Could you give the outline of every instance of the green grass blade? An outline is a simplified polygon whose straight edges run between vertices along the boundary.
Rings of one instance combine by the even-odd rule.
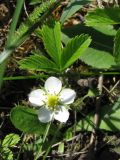
[[[0,65],[0,88],[1,90],[3,80],[4,72],[6,68],[7,61],[5,61],[1,64]]]
[[[85,5],[91,2],[93,0],[83,0],[79,1],[75,0],[71,0],[68,4],[66,8],[64,10],[60,20],[62,24],[67,20],[74,14],[79,10]]]
[[[10,29],[8,36],[7,43],[6,44],[6,48],[10,48],[9,47],[12,41],[14,33],[16,29],[16,28],[20,15],[24,2],[24,0],[17,0],[17,3],[15,11],[13,17]]]
[[[10,29],[8,36],[8,38],[6,44],[6,48],[9,48],[10,44],[12,40],[13,35],[15,31],[17,24],[20,14],[24,1],[25,0],[18,0],[17,3],[16,8],[14,13],[13,18]],[[3,80],[4,73],[6,68],[7,60],[7,59],[12,52],[13,49],[4,49],[4,50],[0,55],[0,88],[1,88]]]

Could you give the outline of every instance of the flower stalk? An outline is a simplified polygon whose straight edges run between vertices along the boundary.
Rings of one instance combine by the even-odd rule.
[[[39,149],[37,154],[36,155],[34,160],[37,160],[41,155],[42,147],[45,141],[50,129],[51,123],[50,121],[47,125],[43,139],[42,143]]]
[[[53,144],[56,138],[59,131],[62,127],[63,123],[60,123],[58,128],[57,131],[56,131],[54,136],[45,154],[43,158],[43,160],[45,160],[50,151]]]

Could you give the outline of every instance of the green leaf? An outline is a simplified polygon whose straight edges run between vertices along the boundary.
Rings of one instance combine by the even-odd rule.
[[[65,133],[64,135],[64,139],[67,140],[71,139],[73,136],[73,132],[72,131],[74,130],[71,130],[71,126]],[[72,129],[73,129],[73,128],[72,127]]]
[[[3,148],[1,152],[2,158],[2,160],[13,160],[13,155],[12,151],[8,148]]]
[[[105,106],[102,108],[101,117],[101,122],[99,127],[102,129],[108,130],[109,131],[118,132],[120,129],[120,115],[119,117],[120,113],[120,98],[118,98],[117,102],[112,106]]]
[[[54,61],[58,66],[60,66],[61,58],[61,33],[60,23],[55,21],[50,21],[48,25],[44,25],[42,29],[42,32],[43,40],[45,48],[49,55]]]
[[[53,62],[46,57],[45,56],[34,54],[36,55],[31,55],[31,56],[24,59],[18,62],[20,66],[20,68],[25,69],[32,70],[41,71],[39,70],[48,71],[57,71],[59,70],[54,62]]]
[[[24,132],[32,134],[44,134],[46,128],[46,124],[42,123],[38,120],[38,118],[36,110],[28,108],[29,107],[18,106],[16,107],[14,107],[11,111],[10,117],[13,124],[16,128]]]
[[[107,25],[116,24],[120,24],[120,8],[114,7],[116,8],[111,7],[113,8],[106,8],[102,9],[98,8],[95,10],[88,12],[88,13],[85,18],[85,22],[87,26],[97,26],[101,25],[99,26]]]
[[[88,48],[82,55],[81,53],[80,59],[85,63],[88,65],[92,66],[93,68],[100,69],[109,69],[115,66],[116,64],[113,56],[107,52],[94,49],[95,48]]]
[[[77,35],[80,35],[84,33],[84,34],[88,34],[90,35],[92,39],[91,46],[93,48],[97,48],[95,49],[106,51],[112,53],[113,51],[113,39],[116,33],[116,30],[111,26],[112,27],[108,26],[104,26],[100,27],[101,26],[96,27],[92,28],[94,27],[89,27],[79,24],[77,25],[76,25],[69,27],[63,29],[62,32],[63,32],[62,37],[62,41],[66,44],[67,44],[69,40]]]
[[[95,30],[100,32],[105,35],[110,36],[115,36],[117,32],[114,27],[113,25],[107,25],[103,26],[99,25],[101,26],[94,26],[91,28],[95,29]]]
[[[82,36],[77,36],[71,40],[70,40],[66,46],[63,50],[61,61],[62,65],[62,69],[66,69],[68,67],[78,59],[82,53],[86,50],[89,45],[91,41],[90,37],[87,36],[89,35],[80,35]]]
[[[4,139],[2,143],[2,147],[12,147],[16,145],[20,140],[20,139],[19,135],[12,133],[10,134],[8,134]]]
[[[60,153],[64,153],[64,144],[65,143],[61,142],[58,147],[58,152]]]
[[[81,1],[71,0],[68,4],[67,6],[63,12],[63,13],[60,20],[61,22],[62,23],[63,23],[75,13],[80,9],[84,6],[82,5],[85,5],[92,1],[93,0],[83,0]]]
[[[120,65],[120,28],[117,32],[116,37],[115,35],[114,46],[114,52],[115,60],[118,65]]]
[[[98,96],[99,96],[99,90],[95,88],[90,88],[88,91],[87,96],[92,98]]]

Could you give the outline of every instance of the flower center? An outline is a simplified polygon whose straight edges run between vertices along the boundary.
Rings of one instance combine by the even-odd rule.
[[[48,99],[47,103],[48,107],[51,107],[49,108],[54,109],[58,103],[58,99],[59,101],[58,96],[54,95],[48,95]]]

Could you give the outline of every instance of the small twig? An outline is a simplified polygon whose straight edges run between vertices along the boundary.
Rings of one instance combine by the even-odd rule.
[[[85,154],[87,152],[85,151],[81,151],[79,152],[75,152],[71,155],[73,156],[81,154]],[[70,155],[68,154],[59,154],[61,155],[57,155],[57,157],[70,157]],[[47,156],[47,158],[53,157],[52,158],[54,157],[51,156]],[[72,157],[71,156],[71,158],[72,158]]]
[[[116,97],[117,96],[115,92],[113,92],[120,82],[120,80],[118,80],[116,84],[113,86],[111,90],[108,90],[103,84],[103,87],[105,90],[110,96],[111,97]],[[114,102],[115,101],[109,98],[110,99],[113,104]]]
[[[118,0],[114,0],[117,7],[119,7]]]
[[[24,1],[24,10],[27,17],[29,16],[27,10],[26,3]]]
[[[114,140],[116,140],[116,136],[115,138],[114,136],[110,139],[99,148],[100,151],[103,147],[104,147],[109,144]]]
[[[7,107],[0,107],[0,110],[11,110],[11,108]]]
[[[110,93],[113,92],[113,91],[117,86],[120,82],[120,81],[119,79],[115,85],[114,85],[110,91]]]
[[[20,145],[19,151],[18,152],[17,159],[15,160],[19,160],[20,155],[22,150],[22,148],[24,144],[24,137],[23,136],[26,136],[23,134],[25,133],[22,133],[20,138],[21,138],[23,137],[23,139],[21,144]]]
[[[5,116],[3,112],[0,114],[0,118],[2,119],[1,125],[0,123],[0,127],[1,129],[5,121]]]
[[[99,8],[103,8],[103,6],[101,0],[96,0]]]
[[[94,127],[91,135],[90,142],[84,149],[88,150],[88,151],[86,155],[83,155],[84,158],[84,156],[89,159],[90,157],[90,159],[94,159],[94,149],[97,136],[96,137],[96,132],[99,125],[100,119],[100,113],[101,99],[102,95],[103,81],[103,75],[100,75],[98,81],[99,96],[99,97],[96,98],[96,110],[94,118]],[[83,159],[81,158],[83,157],[79,157],[79,160]]]
[[[99,114],[100,111],[101,101],[102,90],[103,86],[103,75],[100,75],[98,81],[99,96],[98,98],[97,96],[96,103],[96,112],[94,118],[94,124],[95,128],[93,128],[93,130],[90,141],[91,146],[94,142],[96,138],[95,139],[96,134],[95,136],[96,130],[98,128],[100,119],[100,114],[99,116],[100,112]]]
[[[108,95],[109,93],[109,99],[111,103],[114,103],[114,100],[112,98],[116,96],[114,93],[110,93],[110,92],[103,84],[103,88],[107,93]]]
[[[78,138],[80,136],[78,135],[76,136],[75,136],[67,140],[63,140],[62,142],[69,142],[73,140]],[[51,148],[57,147],[57,146],[61,144],[61,140],[60,142],[56,142],[58,143],[52,145]],[[47,151],[43,151],[41,154],[41,157],[45,152]],[[81,151],[81,153],[85,153],[87,151]],[[47,155],[47,157],[48,157],[48,156]]]
[[[110,94],[110,92],[103,84],[103,87],[108,94]]]

